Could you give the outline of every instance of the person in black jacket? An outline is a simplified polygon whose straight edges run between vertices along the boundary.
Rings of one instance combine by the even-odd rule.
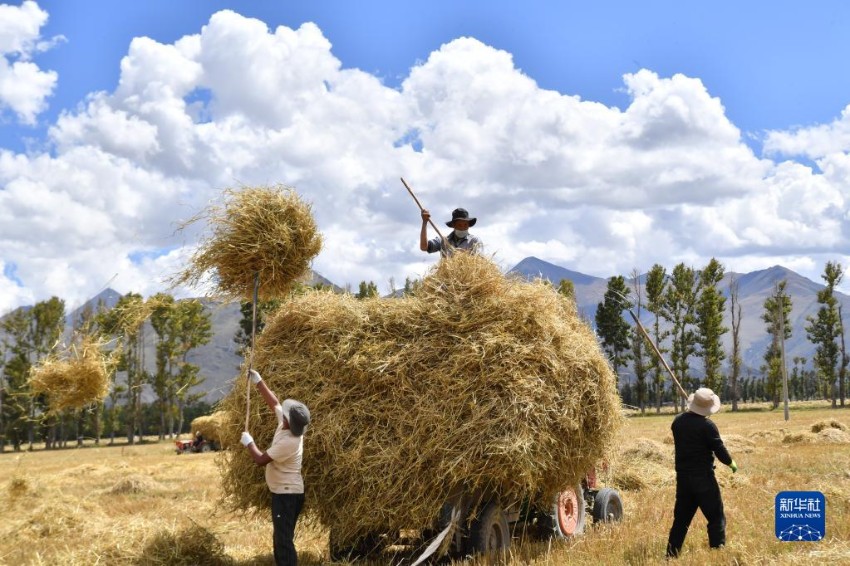
[[[710,548],[719,548],[725,544],[725,528],[726,522],[720,490],[714,474],[714,455],[734,472],[739,469],[724,445],[716,425],[706,417],[717,412],[720,407],[720,399],[711,389],[701,388],[688,397],[688,410],[675,418],[671,426],[675,448],[676,494],[673,524],[668,537],[667,557],[674,558],[678,556],[685,539],[690,523],[699,507],[708,522],[707,527]]]

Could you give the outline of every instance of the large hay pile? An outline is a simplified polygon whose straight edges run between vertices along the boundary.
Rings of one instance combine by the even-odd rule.
[[[211,276],[218,295],[235,299],[250,299],[253,294],[255,273],[259,273],[259,297],[265,299],[285,296],[291,289],[293,283],[306,273],[311,262],[321,249],[322,240],[309,206],[291,188],[279,187],[255,187],[224,191],[226,202],[222,205],[212,205],[187,224],[206,219],[210,232],[201,242],[188,267],[173,279],[174,284],[198,285]]]
[[[359,300],[326,292],[309,292],[286,303],[269,320],[255,347],[254,364],[277,395],[302,400],[311,408],[313,422],[305,437],[304,468],[308,508],[344,539],[369,532],[430,527],[443,503],[455,492],[499,494],[506,503],[534,496],[548,503],[557,491],[574,484],[607,453],[622,420],[614,376],[591,329],[579,318],[574,303],[562,297],[549,285],[506,278],[491,260],[463,253],[440,262],[411,298]],[[235,509],[266,510],[270,499],[262,473],[245,450],[234,450],[221,461],[224,492]],[[241,378],[222,406],[228,417],[225,436],[235,442],[244,425],[246,380]],[[249,429],[262,449],[270,444],[277,421],[267,407],[255,400]]]
[[[222,432],[223,425],[226,420],[226,414],[222,411],[217,411],[210,415],[199,416],[191,422],[191,432],[193,437],[199,433],[207,440],[217,442],[223,447],[227,446],[223,443]]]
[[[48,395],[50,408],[55,411],[71,408],[78,409],[102,400],[108,395],[111,374],[117,359],[102,352],[102,343],[91,337],[86,337],[79,346],[72,346],[67,354],[67,358],[48,357],[31,369],[30,382],[34,392]]]

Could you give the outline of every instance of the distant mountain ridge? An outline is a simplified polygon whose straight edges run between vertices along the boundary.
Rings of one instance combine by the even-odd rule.
[[[725,352],[731,351],[731,329],[729,294],[729,286],[733,276],[738,284],[738,293],[742,316],[740,336],[744,369],[756,373],[763,363],[763,356],[769,344],[770,339],[762,319],[764,302],[773,291],[774,284],[786,279],[786,291],[792,299],[792,309],[790,316],[792,327],[792,336],[786,343],[786,360],[790,368],[794,357],[803,357],[810,364],[816,348],[808,341],[805,329],[807,317],[815,316],[820,306],[817,302],[817,292],[825,287],[785,267],[774,266],[769,268],[744,274],[727,273],[719,285],[721,291],[727,298],[723,325],[730,329],[723,337]],[[533,257],[524,259],[511,270],[529,279],[542,277],[557,285],[561,279],[571,279],[574,285],[577,305],[582,316],[593,324],[597,306],[603,299],[608,280],[577,273]],[[835,296],[844,307],[842,311],[845,325],[850,325],[850,296],[836,291]],[[641,320],[645,325],[652,320],[652,315],[644,310],[641,314]],[[698,360],[695,356],[692,360],[695,372],[701,371]],[[633,290],[633,279],[626,278],[627,286]],[[637,278],[643,284],[646,275],[642,274]],[[631,324],[630,319],[626,313],[625,318]]]
[[[745,369],[757,374],[769,341],[762,318],[764,300],[771,294],[775,282],[785,279],[793,304],[791,315],[792,337],[786,344],[786,357],[789,368],[795,356],[801,356],[811,363],[815,348],[808,342],[805,330],[807,317],[815,315],[819,307],[815,294],[824,286],[781,266],[773,267],[744,274],[727,273],[718,287],[728,298],[730,281],[734,277],[738,284],[740,302],[742,309],[741,342]],[[191,352],[189,361],[200,366],[205,379],[201,387],[210,402],[220,399],[230,390],[242,361],[234,341],[241,315],[238,303],[222,303],[201,298],[212,319],[213,338],[210,343]],[[608,280],[576,272],[534,257],[526,257],[509,271],[530,280],[538,278],[547,279],[556,285],[563,279],[569,279],[574,285],[577,305],[581,316],[593,326],[597,306],[603,299]],[[96,310],[99,303],[108,308],[113,307],[121,295],[112,289],[106,289],[67,315],[66,336],[69,336],[73,323],[87,306]],[[155,335],[149,323],[145,327],[146,358],[151,372],[155,358]],[[344,288],[334,284],[316,272],[305,283],[312,285],[320,284],[331,287],[337,292],[343,292]],[[840,292],[835,295],[843,305],[845,324],[850,325],[850,297]],[[731,349],[731,332],[724,335],[724,347],[727,354]],[[647,325],[652,319],[652,315],[644,310],[640,319]],[[723,324],[730,328],[728,299]],[[700,371],[698,360],[694,357],[692,363],[696,375]],[[145,394],[146,401],[152,400],[152,393]],[[637,278],[642,284],[645,279],[645,273]],[[627,279],[628,287],[633,288],[633,280]],[[626,313],[626,320],[632,323]]]

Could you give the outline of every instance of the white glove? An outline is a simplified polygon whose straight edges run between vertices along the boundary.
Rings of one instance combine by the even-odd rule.
[[[252,436],[246,431],[242,433],[240,441],[242,445],[247,447],[248,446],[253,443],[254,443],[254,440]]]
[[[252,384],[257,385],[262,379],[259,373],[252,369],[250,370],[249,371],[249,379],[251,380]]]

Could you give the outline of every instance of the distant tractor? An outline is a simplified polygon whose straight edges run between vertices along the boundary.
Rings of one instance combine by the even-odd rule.
[[[198,434],[194,440],[178,440],[175,442],[177,454],[190,453],[206,453],[212,451],[217,451],[221,449],[219,442],[212,440],[208,440],[199,435]]]

